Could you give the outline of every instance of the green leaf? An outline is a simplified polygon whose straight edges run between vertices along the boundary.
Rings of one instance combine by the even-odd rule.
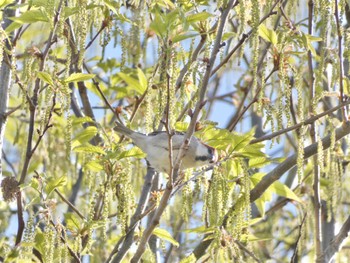
[[[195,37],[199,35],[199,33],[190,33],[186,32],[184,33],[175,35],[172,39],[173,44],[174,43],[179,42],[183,40]]]
[[[120,72],[118,75],[122,80],[126,82],[131,89],[135,91],[139,94],[142,95],[145,91],[147,87],[147,86],[145,87],[140,84],[140,81],[124,73]]]
[[[108,0],[103,0],[104,3],[113,13],[118,14],[119,14],[119,13],[115,7],[114,6],[112,2]]]
[[[202,136],[203,141],[205,141],[208,145],[220,150],[224,150],[226,149],[234,143],[233,134],[226,130],[213,128],[209,127],[211,128],[205,129],[200,131],[200,135]]]
[[[65,175],[61,176],[61,177],[49,180],[49,181],[45,188],[45,192],[49,195],[57,188],[66,185],[67,181],[67,179]]]
[[[53,80],[50,74],[46,72],[41,72],[40,70],[37,74],[38,78],[40,79],[51,86],[54,86]]]
[[[69,18],[68,17],[78,13],[79,12],[79,8],[77,7],[64,7],[64,14],[65,18]]]
[[[103,170],[103,167],[99,162],[95,161],[90,161],[85,164],[85,169],[86,167],[89,171],[98,172],[99,172]]]
[[[197,259],[193,253],[190,254],[190,255],[184,258],[179,262],[181,263],[193,263],[197,262]]]
[[[0,0],[0,8],[2,9],[6,6],[12,3],[14,1],[12,0]]]
[[[75,233],[79,233],[80,230],[82,226],[82,222],[83,223],[81,219],[73,213],[65,213],[64,216],[66,224],[67,229]]]
[[[21,27],[22,25],[22,23],[16,22],[12,22],[5,30],[6,34],[9,34],[15,30]]]
[[[285,197],[289,199],[294,200],[300,203],[302,203],[301,199],[288,187],[284,184],[278,181],[276,181],[269,187],[272,187],[277,194],[281,196]]]
[[[152,233],[161,239],[165,240],[169,242],[174,245],[174,246],[179,247],[179,243],[175,240],[169,232],[164,229],[159,228],[155,228]]]
[[[189,22],[190,23],[203,21],[210,17],[214,16],[213,15],[205,11],[203,12],[202,12],[195,14],[190,15],[186,17],[187,22]]]
[[[300,203],[302,203],[301,199],[288,187],[284,184],[279,181],[275,181],[265,192],[266,193],[275,193],[281,196],[285,197],[289,199],[294,200]],[[266,175],[263,173],[257,173],[250,177],[250,179],[254,185],[261,181],[262,177]]]
[[[249,167],[254,168],[261,168],[261,167],[271,163],[270,160],[265,157],[259,157],[255,158],[250,158],[249,161]]]
[[[183,230],[183,232],[188,233],[193,233],[204,234],[213,233],[215,231],[215,227],[206,227],[204,224],[203,226],[195,227],[197,228],[187,229]]]
[[[13,21],[23,24],[27,23],[44,22],[48,22],[49,20],[45,13],[41,10],[39,9],[35,9],[37,10],[29,10],[25,12],[21,15],[17,17],[11,17],[10,19]]]
[[[90,153],[94,153],[99,154],[106,155],[106,153],[102,148],[98,146],[94,146],[90,144],[87,143],[81,146],[78,146],[74,148],[73,149],[74,152]]]
[[[245,150],[244,148],[249,145],[250,142],[254,137],[255,130],[253,129],[248,132],[249,133],[241,134],[240,134],[236,132],[233,133],[233,150],[236,151],[243,149],[242,151],[246,151]]]
[[[47,241],[45,235],[39,230],[36,231],[35,240],[35,247],[43,256],[46,249]]]
[[[98,130],[95,126],[88,126],[88,127],[78,134],[75,137],[72,141],[72,146],[73,148],[82,144],[89,141],[97,134]]]
[[[175,128],[177,131],[181,131],[182,132],[187,131],[189,124],[190,123],[184,122],[176,122],[175,124]]]
[[[276,45],[278,40],[277,35],[275,31],[267,28],[264,24],[261,24],[258,29],[259,36],[261,37],[268,42],[273,43],[271,44]]]
[[[72,121],[73,126],[79,125],[85,123],[95,123],[95,122],[92,118],[88,116],[83,116],[85,117],[73,117],[73,123]]]
[[[137,147],[134,147],[129,150],[123,151],[118,157],[119,160],[125,158],[133,157],[136,158],[141,158],[139,159],[146,157],[146,155],[141,149]]]
[[[95,77],[95,74],[88,74],[78,73],[74,73],[72,74],[63,81],[66,83],[75,82],[79,82],[91,79]]]
[[[241,236],[241,240],[243,241],[245,240],[253,242],[254,241],[265,241],[270,240],[273,238],[271,237],[258,237],[252,234],[245,234]]]
[[[141,90],[145,91],[146,90],[148,85],[148,81],[143,71],[139,68],[137,68],[137,73],[141,89]]]

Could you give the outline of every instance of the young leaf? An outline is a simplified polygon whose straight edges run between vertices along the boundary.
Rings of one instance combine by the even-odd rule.
[[[99,162],[95,161],[90,161],[85,164],[85,168],[86,168],[90,171],[95,172],[99,172],[103,170],[103,167]]]
[[[141,90],[145,91],[147,89],[148,83],[147,79],[143,71],[139,68],[137,68],[137,73],[141,89]]]
[[[67,229],[68,229],[74,233],[78,233],[80,230],[82,226],[82,220],[79,218],[73,213],[65,213],[64,216],[66,224]]]
[[[94,153],[99,154],[106,155],[106,153],[102,148],[98,146],[94,146],[90,144],[87,143],[83,145],[73,148],[73,151],[76,152],[90,153]]]
[[[276,45],[278,40],[277,35],[275,31],[267,28],[264,24],[261,24],[258,29],[259,36],[261,37],[268,42],[273,43],[271,44]]]
[[[66,83],[75,82],[79,82],[91,79],[96,76],[94,75],[96,74],[88,74],[78,73],[74,73],[72,74],[63,81]]]
[[[67,179],[65,175],[64,175],[60,177],[55,179],[49,180],[49,181],[45,188],[45,193],[46,191],[47,195],[49,195],[57,188],[66,185],[67,181]]]
[[[134,147],[129,150],[123,151],[118,157],[119,160],[125,158],[133,157],[136,158],[141,158],[139,159],[146,157],[146,155],[147,154],[143,153],[141,149],[137,147]]]
[[[41,72],[41,71],[37,73],[38,78],[40,79],[51,86],[54,86],[53,80],[50,74],[46,72]]]
[[[145,87],[141,86],[140,82],[136,79],[124,73],[120,72],[119,74],[118,72],[118,76],[129,85],[132,90],[134,90],[141,95],[142,94],[143,94],[146,89]]]
[[[18,17],[11,17],[10,19],[14,21],[19,23],[24,24],[29,23],[27,24],[38,22],[48,22],[49,20],[45,13],[41,10],[39,9],[35,9],[37,10],[28,10]]]
[[[209,13],[204,11],[205,12],[202,12],[195,14],[187,16],[186,20],[190,23],[203,21],[210,17],[214,16],[213,15]]]
[[[178,34],[173,37],[172,40],[173,43],[179,42],[186,39],[195,37],[199,35],[198,33],[191,33],[185,32],[187,33]]]
[[[164,229],[159,228],[155,228],[152,233],[161,239],[165,240],[169,242],[175,246],[178,247],[179,245],[179,243],[173,238],[169,232]]]
[[[89,126],[84,130],[75,136],[75,137],[72,141],[72,147],[79,146],[79,145],[89,141],[90,140],[96,135],[98,131],[96,127],[94,126]]]

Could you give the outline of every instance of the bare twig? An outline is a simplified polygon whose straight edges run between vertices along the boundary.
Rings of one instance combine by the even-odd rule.
[[[338,110],[341,108],[346,106],[350,104],[350,100],[348,100],[339,105],[321,113],[317,115],[315,115],[306,120],[302,122],[289,127],[260,137],[256,139],[254,139],[249,143],[253,144],[268,140],[270,140],[278,136],[286,133],[293,130],[301,128],[303,126],[308,125],[313,123],[317,120],[323,117],[328,115],[333,112]]]
[[[298,252],[297,254],[298,250],[298,246],[299,242],[302,237],[302,229],[304,225],[307,215],[307,212],[306,212],[303,217],[301,224],[299,226],[299,232],[298,237],[295,243],[295,249],[293,255],[291,259],[291,263],[297,263],[297,258]]]
[[[82,219],[85,220],[85,218],[83,214],[67,199],[64,196],[59,190],[56,189],[54,190],[60,197],[70,208],[72,210]]]

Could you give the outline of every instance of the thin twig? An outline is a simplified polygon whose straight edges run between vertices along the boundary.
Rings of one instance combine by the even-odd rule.
[[[299,226],[299,232],[298,237],[295,243],[295,249],[293,255],[291,259],[291,263],[297,263],[297,259],[296,261],[298,254],[298,246],[299,242],[302,237],[302,229],[305,223],[307,215],[307,212],[306,212],[303,217],[301,224]]]
[[[289,127],[260,137],[251,141],[250,144],[253,144],[268,140],[270,140],[278,136],[286,133],[293,130],[301,128],[303,126],[308,125],[313,123],[317,120],[323,117],[328,115],[333,112],[338,110],[350,104],[350,100],[348,100],[339,105],[321,113],[317,115],[315,115],[306,120],[302,122]]]
[[[54,190],[60,197],[70,208],[72,210],[82,219],[85,220],[85,218],[83,214],[67,199],[62,194],[59,190],[56,189]]]

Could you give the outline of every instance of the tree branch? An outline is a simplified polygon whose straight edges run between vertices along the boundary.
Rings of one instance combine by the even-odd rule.
[[[331,262],[336,252],[337,253],[341,248],[341,246],[344,240],[348,237],[350,230],[350,215],[344,223],[339,232],[332,240],[330,244],[325,250],[322,256],[323,261],[326,262]]]

